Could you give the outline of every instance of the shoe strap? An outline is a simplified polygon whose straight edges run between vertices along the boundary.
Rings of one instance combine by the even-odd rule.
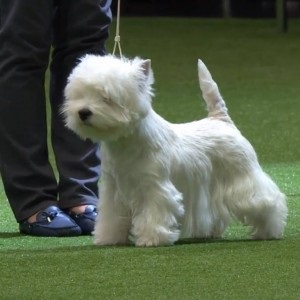
[[[48,223],[52,222],[53,219],[58,215],[58,211],[54,210],[53,210],[49,212],[45,211],[42,211],[40,214],[40,216],[43,221],[47,221]]]

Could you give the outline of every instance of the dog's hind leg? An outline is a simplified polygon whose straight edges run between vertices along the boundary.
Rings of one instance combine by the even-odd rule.
[[[288,212],[285,195],[280,192],[278,188],[275,184],[265,173],[261,172],[255,176],[255,194],[252,200],[253,206],[253,211],[249,211],[247,218],[249,223],[253,226],[253,230],[252,234],[254,239],[278,239],[282,237],[286,223],[287,214]]]
[[[252,177],[244,178],[239,185],[235,185],[233,192],[231,195],[232,199],[227,202],[230,212],[246,225],[252,226],[252,235],[253,239],[278,239],[282,237],[286,223],[287,213],[287,209],[285,196],[280,191],[274,182],[261,170],[254,173]]]
[[[202,186],[201,188],[197,188],[194,186],[189,189],[188,195],[185,195],[185,214],[182,221],[182,225],[181,236],[188,238],[212,238],[214,230],[214,216],[212,210],[210,199],[210,194],[206,186]]]

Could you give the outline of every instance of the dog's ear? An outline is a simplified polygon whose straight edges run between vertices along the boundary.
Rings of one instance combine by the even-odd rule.
[[[152,93],[151,91],[151,87],[154,82],[153,71],[152,73],[151,65],[151,61],[150,59],[142,60],[140,58],[136,58],[133,62],[134,68],[132,69],[135,73],[134,75],[137,80],[137,82],[141,91],[145,93],[145,89],[147,89],[148,93]]]
[[[144,60],[141,65],[141,67],[145,76],[148,78],[150,74],[151,70],[151,60],[149,59],[145,60]]]

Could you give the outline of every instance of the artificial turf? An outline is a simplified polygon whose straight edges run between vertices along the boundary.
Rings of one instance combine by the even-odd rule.
[[[284,239],[277,241],[251,241],[248,237],[246,228],[234,223],[226,233],[224,239],[215,241],[181,240],[172,247],[151,248],[119,247],[93,247],[91,237],[61,238],[39,238],[20,235],[1,185],[0,193],[0,299],[227,299],[299,299],[300,253],[300,151],[299,119],[300,103],[300,58],[300,21],[295,19],[290,22],[290,30],[285,36],[277,33],[275,20],[227,20],[152,18],[122,18],[121,23],[121,43],[123,52],[131,57],[136,55],[151,59],[156,81],[155,85],[156,95],[153,105],[162,116],[173,122],[186,122],[205,116],[205,109],[198,87],[196,63],[198,58],[203,59],[217,81],[228,106],[230,114],[243,133],[255,147],[263,167],[275,180],[288,197],[289,215]],[[109,44],[109,50],[113,47],[114,28],[113,24]]]

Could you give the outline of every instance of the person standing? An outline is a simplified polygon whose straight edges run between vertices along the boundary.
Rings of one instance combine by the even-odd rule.
[[[111,22],[111,0],[0,0],[0,171],[6,195],[19,226],[21,233],[39,236],[74,236],[92,233],[97,213],[96,205],[98,200],[98,182],[100,174],[100,166],[99,145],[93,143],[89,140],[84,141],[64,126],[64,120],[60,110],[64,100],[64,90],[68,76],[81,57],[87,54],[106,55],[105,44],[109,34],[109,26]],[[50,71],[50,87],[51,125],[49,129],[58,175],[57,180],[49,161],[49,152],[47,144],[47,124],[45,86],[45,74],[49,64]]]

